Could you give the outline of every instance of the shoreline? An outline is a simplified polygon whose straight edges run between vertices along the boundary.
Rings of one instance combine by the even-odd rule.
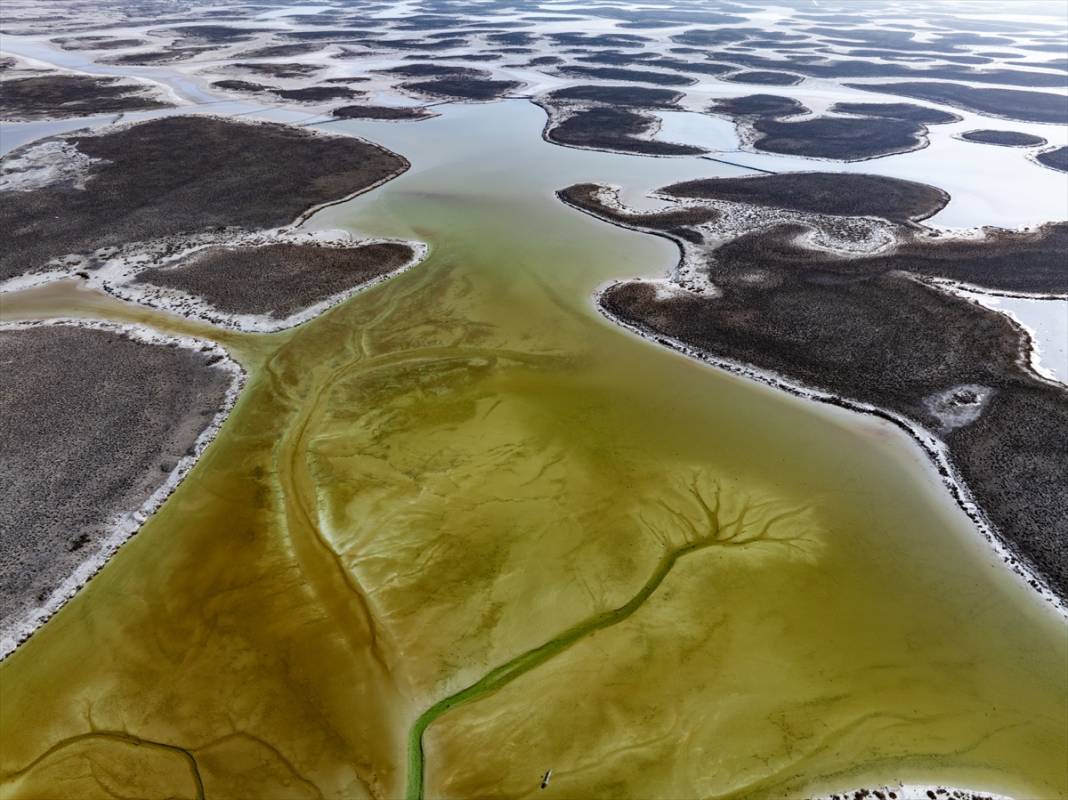
[[[597,288],[591,298],[594,307],[604,319],[649,343],[662,346],[681,356],[741,378],[757,382],[799,398],[814,401],[857,413],[869,415],[897,426],[921,449],[958,507],[972,522],[974,527],[996,556],[1046,604],[1064,619],[1068,620],[1068,603],[1053,590],[1046,579],[1029,565],[1015,550],[1011,542],[1001,535],[974,498],[949,455],[948,447],[936,436],[921,426],[894,412],[811,387],[774,372],[716,356],[671,337],[660,334],[618,317],[603,307],[601,300],[603,293],[626,280],[615,280],[604,283]]]
[[[56,587],[42,604],[4,630],[0,630],[0,664],[5,660],[72,599],[151,518],[180,485],[216,437],[242,395],[248,379],[248,372],[225,348],[215,342],[190,336],[163,333],[149,325],[73,318],[52,318],[45,320],[34,320],[0,323],[0,330],[17,330],[47,326],[75,327],[116,333],[145,344],[161,346],[174,346],[211,354],[219,358],[217,366],[230,373],[231,379],[222,404],[195,440],[190,454],[182,457],[160,485],[135,509],[118,512],[109,524],[98,551],[85,560]]]

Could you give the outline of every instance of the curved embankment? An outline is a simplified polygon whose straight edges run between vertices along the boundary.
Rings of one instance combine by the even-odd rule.
[[[929,285],[932,278],[961,278],[987,286],[1052,291],[1064,281],[1058,266],[1068,225],[1049,225],[1035,233],[992,232],[984,241],[937,239],[916,233],[912,214],[890,216],[899,220],[894,246],[866,255],[815,250],[807,241],[821,225],[842,226],[842,199],[831,194],[832,215],[799,223],[770,220],[723,243],[721,227],[706,223],[662,227],[656,219],[673,213],[637,214],[602,200],[595,187],[579,185],[559,193],[564,202],[606,221],[674,239],[683,253],[682,264],[697,265],[711,288],[700,294],[669,290],[648,281],[618,282],[601,291],[597,306],[610,319],[640,335],[704,361],[804,396],[881,416],[906,429],[934,461],[947,488],[1011,568],[1063,613],[1061,598],[1068,589],[1068,563],[1059,547],[1068,510],[1055,478],[1063,469],[1068,436],[1063,387],[1044,380],[1030,368],[1030,338],[1006,317]],[[684,193],[687,197],[717,200],[723,180]],[[794,192],[820,175],[800,172],[792,176]],[[734,179],[740,187],[789,177]],[[685,208],[693,215],[703,207],[692,201]],[[677,186],[658,193],[669,199]]]
[[[668,547],[641,588],[623,605],[597,614],[569,628],[550,640],[515,657],[490,671],[476,682],[434,704],[420,715],[410,729],[407,744],[407,777],[405,793],[406,800],[421,800],[424,794],[425,762],[423,735],[430,725],[449,710],[495,692],[531,670],[545,663],[586,637],[623,622],[635,613],[658,589],[681,558],[712,547],[739,547],[763,542],[798,547],[805,539],[804,534],[780,537],[772,535],[773,527],[804,512],[804,508],[782,508],[760,520],[747,522],[748,504],[729,521],[722,521],[720,486],[716,483],[710,504],[695,479],[689,489],[702,512],[704,529],[700,530],[679,512],[673,512],[692,539],[683,544]]]

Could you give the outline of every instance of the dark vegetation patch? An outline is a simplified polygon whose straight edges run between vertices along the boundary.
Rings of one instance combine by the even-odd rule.
[[[804,79],[797,75],[788,73],[767,71],[744,71],[724,76],[723,80],[731,82],[783,86],[796,85]]]
[[[310,77],[323,70],[320,65],[295,62],[288,63],[280,62],[266,62],[258,63],[238,62],[231,65],[232,68],[253,74],[285,79]]]
[[[490,100],[502,97],[520,88],[523,84],[517,81],[495,80],[465,77],[444,77],[425,81],[409,82],[400,85],[403,89],[425,95],[446,98],[456,98],[466,100]]]
[[[0,86],[0,114],[6,117],[74,117],[106,113],[169,107],[171,104],[156,99],[143,84],[125,82],[118,78],[81,75],[44,75],[5,80]]]
[[[901,223],[926,219],[941,210],[949,200],[948,195],[935,187],[915,182],[866,174],[813,172],[809,173],[788,173],[750,177],[700,179],[674,184],[659,191],[664,194],[679,198],[719,200],[805,212],[844,216],[879,216]]]
[[[324,45],[314,43],[300,43],[296,44],[272,45],[238,53],[239,58],[270,58],[289,57],[313,53],[320,51]]]
[[[759,135],[753,143],[754,149],[781,154],[847,160],[858,160],[911,151],[923,145],[926,129],[923,125],[909,121],[889,118],[821,117],[794,122],[762,117],[753,122],[753,128]]]
[[[868,78],[920,78],[924,79],[987,83],[1029,87],[1064,87],[1068,80],[1064,75],[1031,71],[1004,69],[985,69],[981,70],[949,65],[915,68],[900,64],[856,59],[842,59],[825,62],[821,59],[809,59],[802,57],[775,58],[739,53],[729,56],[732,62],[751,69],[792,71],[811,77],[834,79],[863,77]]]
[[[423,39],[391,39],[369,40],[364,44],[398,50],[447,50],[467,46],[469,40],[461,38],[451,38],[434,41]]]
[[[276,91],[275,87],[248,81],[236,79],[225,79],[212,82],[211,87],[230,91],[234,91],[252,93],[258,93],[272,91]]]
[[[408,163],[393,153],[354,138],[317,135],[299,128],[270,124],[248,124],[203,117],[178,117],[149,121],[98,135],[67,134],[61,137],[100,163],[93,164],[84,190],[61,183],[30,191],[0,192],[0,279],[42,269],[50,258],[133,242],[227,226],[258,228],[286,225],[311,206],[345,196],[376,184],[404,170]]]
[[[696,80],[689,77],[666,73],[608,67],[593,67],[570,65],[559,68],[559,72],[568,77],[601,79],[654,84],[668,86],[681,86],[695,84]]]
[[[774,95],[759,94],[739,97],[724,98],[716,101],[710,106],[709,112],[738,119],[762,117],[781,118],[800,115],[808,113],[809,109],[796,99]]]
[[[320,302],[395,271],[410,261],[414,255],[410,246],[400,243],[371,243],[344,248],[284,243],[255,247],[212,247],[198,252],[177,267],[153,268],[139,273],[135,282],[176,289],[200,298],[224,313],[268,315],[276,319],[284,319]]]
[[[604,106],[595,106],[578,110],[545,132],[550,142],[572,146],[626,152],[648,155],[693,155],[703,153],[701,148],[640,138],[653,132],[657,122],[647,115],[624,108]]]
[[[170,48],[164,50],[133,53],[112,56],[101,60],[101,63],[117,65],[146,66],[179,62],[192,59],[201,54],[215,52],[217,48],[210,46],[202,46],[200,47]]]
[[[164,29],[150,30],[148,35],[172,35],[178,39],[191,42],[215,44],[229,44],[247,41],[254,38],[257,34],[274,31],[267,28],[258,29],[240,28],[226,26],[204,25],[194,25]]]
[[[1039,136],[1021,132],[1013,131],[981,129],[960,133],[960,138],[966,141],[1012,147],[1031,147],[1045,145],[1047,140]]]
[[[535,42],[539,37],[535,34],[527,32],[507,32],[505,33],[494,33],[486,36],[487,41],[503,45],[518,46],[526,46]]]
[[[63,49],[70,50],[82,49],[87,50],[108,50],[138,47],[147,44],[146,40],[134,38],[116,38],[101,36],[82,36],[78,37],[64,37],[51,40]]]
[[[573,103],[600,103],[637,108],[664,109],[677,108],[677,101],[683,97],[681,93],[671,90],[632,86],[578,85],[552,91],[545,98],[552,103],[562,102]]]
[[[334,117],[345,119],[392,120],[421,120],[435,116],[433,112],[423,107],[407,107],[360,105],[351,105],[336,108],[331,112]]]
[[[452,55],[448,55],[437,57],[443,60],[477,62],[489,62],[501,60],[504,56],[500,53],[483,52],[485,53],[473,53]]]
[[[720,214],[712,208],[692,207],[682,207],[665,211],[639,213],[620,210],[604,206],[598,199],[599,185],[588,183],[573,185],[556,193],[567,204],[619,224],[656,230],[695,243],[701,243],[704,239],[699,232],[692,230],[694,226],[714,222],[720,218]]]
[[[720,75],[736,68],[727,64],[698,61],[689,62],[684,60],[668,58],[653,58],[644,62],[645,65],[664,69],[707,75]]]
[[[586,48],[592,47],[605,48],[636,48],[643,47],[646,42],[650,41],[647,37],[629,34],[599,34],[571,32],[548,33],[544,37],[561,47],[570,46]]]
[[[933,82],[910,82],[906,83],[872,84],[846,84],[849,88],[853,88],[926,100],[981,113],[1015,120],[1051,123],[1068,123],[1068,96],[1059,96],[1051,93],[992,88],[978,88],[960,84]]]
[[[625,66],[643,62],[656,57],[653,53],[640,52],[636,53],[625,53],[617,51],[607,50],[609,51],[595,52],[589,55],[578,56],[575,60],[587,63],[602,64],[618,66]]]
[[[359,29],[335,29],[333,30],[298,31],[285,32],[278,35],[281,39],[299,42],[318,42],[322,43],[339,42],[357,42],[375,35],[374,31]]]
[[[283,99],[304,102],[323,102],[340,99],[351,99],[364,96],[365,92],[339,85],[301,87],[296,89],[271,89],[275,95]]]
[[[223,404],[230,379],[226,372],[210,366],[211,354],[133,341],[118,333],[63,326],[42,326],[25,329],[0,331],[0,359],[5,365],[4,391],[0,393],[0,435],[4,443],[4,458],[0,460],[0,479],[5,487],[5,501],[0,506],[0,528],[3,532],[4,554],[0,564],[0,627],[5,630],[38,606],[86,560],[97,554],[115,516],[136,510],[156,491]]]
[[[840,102],[833,105],[829,110],[833,113],[838,113],[871,117],[877,117],[904,120],[926,125],[937,124],[946,124],[960,121],[961,117],[953,113],[907,103],[872,103]]]
[[[689,45],[703,47],[716,46],[730,43],[743,41],[748,38],[752,32],[744,29],[734,29],[726,28],[717,30],[701,29],[695,29],[671,36],[669,40],[682,45]]]
[[[483,70],[429,63],[421,63],[417,64],[406,64],[378,71],[384,74],[405,77],[450,77],[454,78],[463,77],[488,77],[489,73]]]
[[[1045,166],[1063,172],[1068,172],[1068,146],[1063,146],[1056,149],[1043,152],[1036,155],[1036,160]]]

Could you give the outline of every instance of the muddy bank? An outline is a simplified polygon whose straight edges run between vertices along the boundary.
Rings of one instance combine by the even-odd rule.
[[[811,247],[809,225],[772,223],[724,242],[714,223],[696,226],[690,237],[632,224],[676,239],[690,269],[703,273],[712,291],[695,292],[653,281],[625,281],[606,288],[599,301],[605,313],[655,339],[678,343],[716,361],[741,364],[846,402],[883,410],[935,436],[987,518],[1018,557],[1039,573],[1062,598],[1068,596],[1068,502],[1058,478],[1068,467],[1068,391],[1037,376],[1030,366],[1030,339],[1018,325],[1005,316],[936,287],[931,279],[950,279],[988,287],[1043,293],[1068,293],[1062,258],[1068,241],[1068,224],[1051,225],[1033,233],[989,232],[983,240],[942,240],[899,226],[897,244],[871,256],[855,256]],[[588,201],[580,207],[617,224],[628,224],[618,205],[595,208]]]
[[[375,186],[407,169],[406,160],[373,144],[349,137],[331,137],[284,125],[243,123],[205,117],[170,117],[90,135],[74,133],[12,151],[0,163],[7,190],[0,192],[0,281],[25,273],[64,269],[94,269],[99,256],[128,243],[231,226],[250,229],[285,225],[310,208]],[[73,174],[55,174],[53,148],[59,144],[76,164]],[[85,255],[56,262],[72,253]]]
[[[5,391],[0,394],[0,431],[6,448],[0,471],[10,492],[0,511],[5,554],[0,566],[0,653],[5,654],[66,600],[148,516],[167,497],[210,440],[235,397],[240,371],[219,347],[191,340],[172,340],[111,325],[68,324],[9,326],[0,329],[0,354],[6,367]]]

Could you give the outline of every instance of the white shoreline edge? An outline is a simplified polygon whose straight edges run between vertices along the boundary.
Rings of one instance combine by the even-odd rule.
[[[1045,579],[1018,557],[996,532],[995,528],[974,498],[950,457],[948,449],[942,441],[928,430],[895,412],[808,386],[773,371],[760,369],[737,361],[716,356],[672,337],[653,332],[614,315],[603,306],[600,299],[610,288],[630,281],[622,279],[607,282],[596,289],[592,297],[595,308],[606,320],[653,344],[664,346],[687,358],[737,376],[758,382],[800,398],[824,403],[889,421],[905,431],[929,458],[939,475],[940,481],[963,512],[968,516],[995,554],[1047,604],[1063,618],[1068,620],[1068,606],[1052,590]]]
[[[135,510],[118,513],[112,520],[95,553],[84,561],[55,588],[41,606],[15,620],[9,628],[0,632],[0,661],[4,660],[56,613],[105,566],[126,541],[133,537],[178,487],[216,437],[236,404],[247,382],[247,371],[220,345],[209,340],[163,333],[147,325],[72,318],[49,319],[0,323],[0,330],[18,330],[46,326],[78,327],[113,332],[142,343],[156,345],[173,345],[221,357],[214,365],[231,374],[231,381],[222,405],[197,437],[192,447],[193,453],[182,457],[160,486]]]

